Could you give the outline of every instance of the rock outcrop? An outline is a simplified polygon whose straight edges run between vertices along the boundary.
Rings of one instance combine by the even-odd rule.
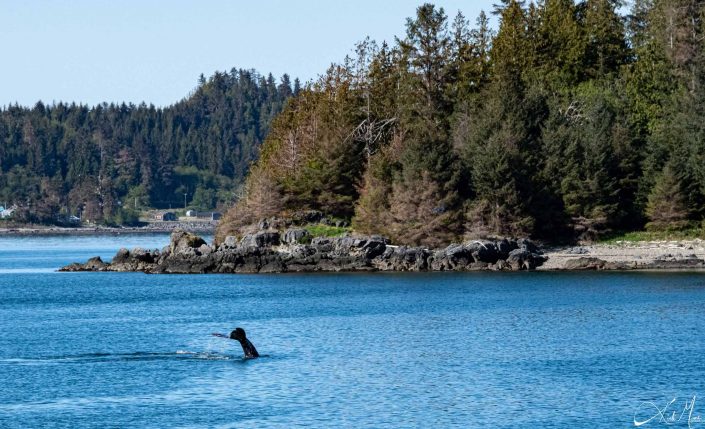
[[[161,250],[120,249],[109,264],[95,257],[84,264],[75,263],[60,269],[64,271],[138,271],[150,273],[254,273],[340,271],[428,271],[533,270],[546,260],[537,246],[527,240],[474,241],[461,244],[454,244],[442,249],[431,249],[390,245],[386,238],[378,236],[311,237],[306,229],[290,228],[280,234],[277,230],[267,229],[244,235],[239,241],[236,237],[226,237],[219,246],[209,245],[199,237],[181,230],[172,232],[170,245]]]
[[[631,268],[622,263],[614,262],[610,262],[594,257],[581,257],[575,259],[567,260],[564,266],[564,270],[570,270],[575,271],[580,270],[584,271],[589,270],[622,270]]]

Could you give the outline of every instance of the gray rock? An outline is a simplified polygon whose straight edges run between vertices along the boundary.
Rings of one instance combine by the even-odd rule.
[[[452,244],[444,249],[435,251],[430,254],[428,261],[429,269],[436,271],[461,271],[467,269],[476,261],[472,254],[473,247],[460,244]]]
[[[134,248],[130,253],[130,259],[140,262],[153,263],[155,259],[151,252],[147,250],[140,248]]]
[[[608,262],[599,258],[591,257],[579,257],[581,258],[571,259],[567,260],[564,264],[564,269],[569,270],[603,270]]]
[[[91,258],[85,263],[85,268],[88,270],[99,270],[106,267],[108,265],[98,256]]]
[[[473,258],[474,262],[482,262],[494,264],[499,260],[499,252],[495,243],[488,241],[475,241],[466,245],[470,252]]]
[[[111,263],[115,264],[116,263],[126,263],[130,256],[130,254],[129,250],[125,248],[120,248],[116,254],[113,258]]]
[[[541,253],[539,249],[533,242],[528,239],[524,238],[517,240],[517,244],[518,248],[526,250],[534,254],[539,254]]]
[[[361,248],[363,250],[365,257],[369,259],[373,259],[385,253],[387,241],[383,237],[377,236],[372,236],[365,240]]]
[[[86,263],[73,263],[67,266],[61,268],[59,271],[69,272],[92,271],[105,271],[109,266],[98,256],[90,258]]]
[[[318,248],[332,253],[333,257],[342,257],[349,256],[370,260],[383,254],[386,248],[386,242],[383,238],[376,236],[369,237],[367,236],[345,236],[341,237],[316,240]]]
[[[652,262],[639,268],[652,269],[700,269],[705,268],[705,260],[694,257],[688,257],[684,258],[677,258],[666,260],[655,260]]]
[[[489,267],[491,269],[497,271],[511,271],[512,267],[510,263],[505,260],[501,259],[497,261],[497,263]]]
[[[241,246],[247,248],[252,248],[269,247],[281,244],[280,243],[280,234],[276,231],[260,231],[253,234],[246,234],[242,239],[240,243]]]
[[[510,252],[506,262],[508,263],[512,270],[516,271],[525,270],[532,270],[541,265],[546,259],[545,257],[536,253],[533,253],[523,246]]]
[[[389,246],[387,239],[379,236],[366,236],[348,235],[341,237],[314,237],[308,245],[309,234],[302,228],[288,228],[281,237],[277,231],[261,231],[247,235],[239,242],[233,237],[229,237],[217,248],[207,245],[203,239],[184,231],[175,231],[172,235],[170,245],[161,251],[140,249],[120,249],[109,265],[95,258],[84,264],[73,264],[63,269],[70,271],[102,270],[119,271],[141,271],[155,273],[238,273],[384,270],[382,271],[449,271],[533,269],[546,259],[540,254],[529,250],[534,248],[530,242],[518,242],[510,240],[482,241],[451,245],[444,249],[432,250],[417,247]],[[287,245],[277,247],[283,241]]]
[[[505,238],[496,242],[495,244],[496,250],[497,248],[498,256],[497,254],[499,260],[506,260],[508,257],[510,252],[518,248],[517,242],[513,240],[511,241]]]
[[[283,233],[282,240],[283,243],[292,244],[301,244],[310,241],[310,233],[306,229],[300,228],[290,228]]]
[[[425,271],[428,267],[428,260],[430,256],[430,252],[425,249],[410,247],[400,246],[398,247],[387,247],[382,255],[377,258],[373,261],[373,265],[378,269],[385,271]]]
[[[239,242],[237,237],[235,236],[227,236],[224,241],[223,240],[222,246],[226,248],[236,248]]]
[[[190,250],[191,249],[195,249],[206,243],[201,237],[195,235],[181,229],[177,229],[171,234],[170,253],[175,254]]]
[[[311,245],[319,251],[325,253],[331,252],[333,249],[333,243],[331,239],[327,237],[316,237],[312,239]]]

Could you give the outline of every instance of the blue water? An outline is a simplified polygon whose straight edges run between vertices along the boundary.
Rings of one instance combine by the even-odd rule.
[[[142,236],[58,238],[0,238],[0,428],[215,427],[318,427],[627,428],[655,413],[644,400],[663,408],[674,398],[678,399],[668,410],[681,411],[686,401],[697,395],[693,419],[700,413],[699,395],[705,395],[705,275],[695,273],[367,274],[162,276],[133,273],[55,273],[58,266],[98,254],[108,260],[119,246],[161,248],[169,241],[166,235]],[[228,332],[236,326],[243,326],[264,358],[245,361],[237,343],[211,336],[211,332]],[[642,427],[665,427],[657,419]],[[674,427],[689,427],[684,420]]]

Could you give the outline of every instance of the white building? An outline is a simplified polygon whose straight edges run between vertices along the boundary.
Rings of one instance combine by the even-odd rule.
[[[16,207],[5,208],[1,206],[0,207],[0,218],[4,218],[3,219],[11,217],[16,208]]]

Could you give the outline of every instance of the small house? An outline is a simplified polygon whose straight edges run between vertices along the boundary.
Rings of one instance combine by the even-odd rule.
[[[15,207],[8,208],[0,207],[0,218],[4,218],[3,219],[11,217],[14,211],[15,211]]]
[[[159,212],[154,215],[154,220],[161,221],[176,221],[177,219],[176,214],[173,212]]]

